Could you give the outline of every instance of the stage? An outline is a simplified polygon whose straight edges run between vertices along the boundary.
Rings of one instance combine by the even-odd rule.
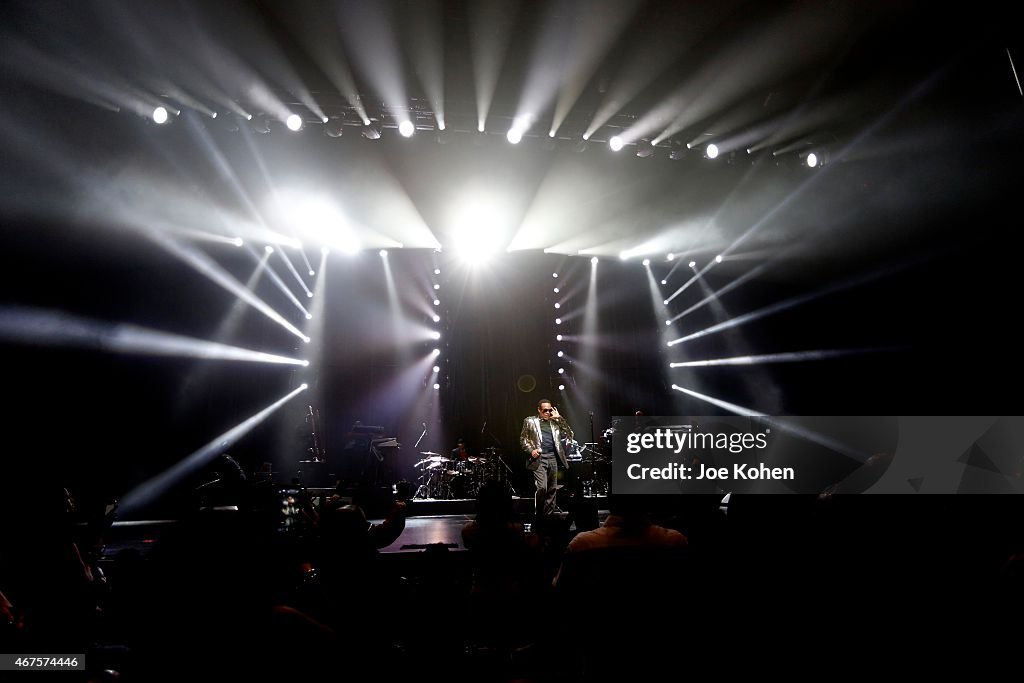
[[[462,540],[461,532],[464,525],[475,518],[475,501],[471,499],[453,499],[449,500],[415,499],[409,503],[409,512],[403,532],[395,542],[379,550],[384,554],[403,554],[420,552],[430,547],[443,547],[451,551],[461,552],[465,550]],[[162,535],[177,525],[178,519],[140,519],[115,521],[105,536],[103,559],[113,561],[121,551],[136,552],[144,556],[156,545]],[[533,498],[513,497],[514,511],[525,521],[531,518],[534,505]],[[604,495],[586,499],[598,508],[598,519],[602,524],[608,513],[608,499]],[[315,497],[325,494],[330,489],[311,489],[310,493]],[[384,520],[371,517],[370,523],[379,523]],[[567,513],[561,512],[558,516],[565,520]]]

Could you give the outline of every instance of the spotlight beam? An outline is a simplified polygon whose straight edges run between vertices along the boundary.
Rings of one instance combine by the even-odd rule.
[[[750,417],[767,417],[767,414],[763,413],[719,399],[673,384],[672,389],[683,393],[716,406],[738,415]]]
[[[418,66],[415,70],[439,128],[445,128],[443,21],[440,4],[419,2],[406,4],[404,15],[407,19],[403,24],[404,31],[403,40]]]
[[[570,34],[572,42],[559,88],[550,131],[555,134],[579,98],[586,84],[591,78],[612,45],[636,11],[640,3],[635,0],[616,0],[612,2],[601,3],[600,10],[581,13],[574,29]]]
[[[307,271],[312,275],[314,270],[303,248],[300,246],[298,250],[306,267]]]
[[[145,234],[155,243],[193,268],[198,272],[244,301],[264,315],[307,343],[309,338],[253,293],[204,253],[181,244],[176,240],[154,229],[146,229]]]
[[[686,336],[667,342],[670,346],[682,343],[728,329],[738,327],[745,324],[804,304],[834,293],[854,288],[889,275],[902,269],[907,266],[901,265],[877,271],[836,283],[821,290],[793,297],[714,325]],[[725,288],[721,288],[714,296],[719,296],[724,292]]]
[[[757,266],[738,278],[714,292],[706,296],[706,297],[671,319],[673,323],[686,316],[710,302],[715,300],[767,270],[771,262],[766,262]],[[699,280],[700,274],[694,276],[693,281]]]
[[[773,363],[816,361],[852,355],[896,350],[890,347],[875,347],[873,348],[799,351],[757,355],[750,355],[707,360],[669,363],[671,368],[751,365]]]
[[[305,366],[306,361],[150,329],[130,324],[102,322],[58,311],[20,307],[2,307],[0,311],[0,339],[15,342],[46,346],[83,348],[115,353],[199,358],[213,360],[227,360]]]
[[[243,301],[236,299],[212,335],[212,339],[221,342],[231,338],[237,331],[243,315],[247,308]],[[196,364],[188,373],[180,384],[185,387],[196,385],[209,371],[212,366],[205,364]],[[265,253],[260,259],[246,283],[246,287],[250,290],[254,290],[262,275],[267,270],[267,264],[270,254]],[[185,392],[180,392],[176,401],[176,408],[181,408],[186,396]]]
[[[265,253],[262,257],[252,248],[248,246],[248,250],[252,257],[265,266],[266,271],[271,280],[302,313],[305,318],[309,312],[287,286],[267,261],[270,255]]]
[[[478,131],[483,132],[506,54],[515,20],[517,4],[504,2],[479,2],[468,4],[467,9],[472,30],[469,31],[471,56],[478,123]]]
[[[300,285],[308,299],[312,296],[312,293],[302,278],[297,271],[282,247],[278,245],[277,251],[286,265]]]
[[[392,14],[394,9],[389,3],[345,3],[337,3],[338,21],[336,27],[340,30],[347,47],[351,47],[351,57],[367,82],[371,83],[380,95],[386,107],[393,113],[407,112],[409,105],[404,80],[400,42]]]
[[[885,127],[888,122],[911,103],[921,98],[939,82],[941,76],[949,67],[947,66],[933,73],[919,84],[890,109],[881,115],[832,157],[837,160],[845,158],[855,149],[861,146],[877,132]],[[798,198],[821,182],[828,175],[824,172],[811,175],[788,195],[776,204],[721,252],[722,256],[729,255],[754,234]],[[808,240],[801,240],[785,251],[786,253],[805,246]],[[735,195],[735,190],[730,199]]]
[[[862,463],[867,461],[870,455],[845,443],[796,424],[772,417],[749,408],[728,402],[673,384],[671,388],[675,390],[742,416],[764,418],[764,422],[776,428],[833,450],[845,456]]]
[[[218,436],[165,471],[132,489],[120,500],[120,508],[125,511],[132,511],[144,503],[150,502],[160,497],[176,484],[206,465],[215,457],[231,447],[240,439],[295,396],[306,390],[307,386],[303,384],[252,416]]]

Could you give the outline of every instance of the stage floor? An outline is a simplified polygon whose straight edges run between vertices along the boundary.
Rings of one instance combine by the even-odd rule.
[[[436,500],[419,499],[412,501],[404,531],[394,543],[380,550],[383,554],[420,552],[429,545],[443,544],[451,551],[464,551],[461,533],[463,526],[475,517],[473,510],[476,501],[469,499]],[[175,526],[178,521],[171,519],[115,521],[105,538],[104,558],[111,559],[124,550],[132,550],[145,554],[153,548],[163,534]],[[532,512],[534,502],[532,498],[515,498],[516,511],[527,520]],[[607,515],[607,498],[598,498],[599,520],[602,524]],[[370,519],[374,523],[380,523],[382,519]],[[429,514],[443,511],[443,514]]]

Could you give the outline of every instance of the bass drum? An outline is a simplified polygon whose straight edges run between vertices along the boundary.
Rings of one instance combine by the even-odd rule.
[[[465,499],[474,497],[472,489],[472,479],[468,473],[456,472],[454,473],[450,471],[447,478],[449,494],[449,497],[453,499]]]

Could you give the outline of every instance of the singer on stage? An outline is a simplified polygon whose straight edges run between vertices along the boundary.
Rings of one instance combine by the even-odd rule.
[[[536,503],[535,512],[538,518],[542,515],[551,515],[555,510],[556,476],[559,465],[564,469],[568,467],[566,455],[562,443],[562,439],[573,439],[572,429],[548,399],[542,399],[538,404],[537,411],[538,415],[525,418],[521,434],[521,445],[524,451],[528,455],[527,468],[533,472],[536,486],[535,499]]]

